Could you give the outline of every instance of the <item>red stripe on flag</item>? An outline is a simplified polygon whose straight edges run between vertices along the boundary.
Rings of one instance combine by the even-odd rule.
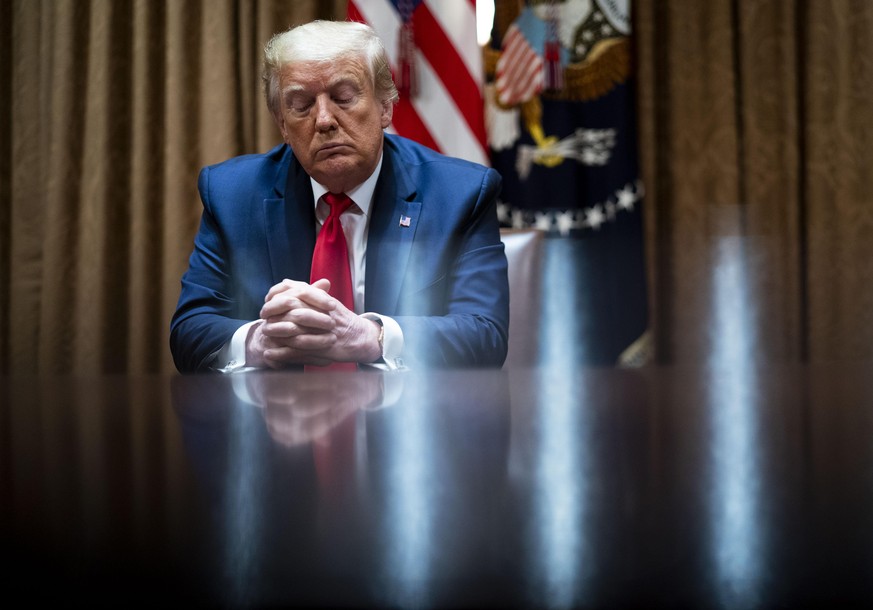
[[[496,81],[499,100],[504,104],[511,105],[525,101],[542,90],[543,63],[541,59],[533,50],[519,28],[514,23],[508,30],[502,47],[503,51],[496,67]]]
[[[506,89],[507,93],[513,95],[513,101],[510,103],[515,103],[525,101],[535,94],[539,93],[542,88],[542,65],[538,58],[533,58],[537,66],[536,71],[520,75],[514,80],[510,81],[509,85]]]
[[[511,82],[518,88],[523,88],[540,74],[542,67],[542,62],[535,54],[531,53],[521,58],[516,65],[516,68],[507,72],[507,76],[511,78]]]
[[[484,107],[481,89],[475,75],[470,74],[465,63],[454,46],[432,14],[423,2],[414,13],[415,33],[416,45],[432,66],[464,117],[469,127],[478,141],[486,148],[486,138],[484,126]]]
[[[455,47],[437,19],[444,6],[431,13],[432,6],[421,13],[424,2],[416,10],[414,23],[417,51],[429,66],[427,82],[429,82],[431,73],[440,85],[431,94],[439,99],[414,100],[415,104],[404,98],[394,108],[392,127],[399,135],[415,140],[442,153],[487,163],[487,142],[484,124],[484,103],[480,80],[483,74],[470,74],[461,52],[465,49]],[[378,28],[398,27],[396,5],[388,0],[350,0],[347,4],[347,19],[371,24],[378,33],[397,45],[396,32],[382,32]],[[440,118],[440,125],[427,123],[420,107],[434,107]],[[468,12],[475,7],[475,0],[468,0],[469,7],[457,4],[452,5],[452,12],[460,10]],[[446,52],[451,52],[455,57],[445,59]],[[469,41],[478,49],[474,37]],[[442,147],[433,135],[439,135]],[[392,61],[392,71],[398,68]],[[475,36],[474,27],[468,32]],[[450,73],[446,74],[446,60]],[[463,84],[459,93],[458,84]]]
[[[362,16],[354,2],[350,1],[347,8],[347,20],[352,21],[363,23],[367,23],[363,16]]]
[[[429,147],[438,152],[442,152],[440,148],[423,122],[415,109],[407,99],[401,98],[394,107],[392,123],[398,134],[416,141]]]

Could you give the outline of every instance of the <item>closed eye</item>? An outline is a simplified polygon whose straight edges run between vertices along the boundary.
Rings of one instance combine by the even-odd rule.
[[[359,93],[358,89],[351,83],[344,81],[333,89],[331,96],[332,101],[337,104],[343,106],[347,106],[355,102]]]
[[[288,92],[285,96],[285,107],[297,114],[306,114],[314,103],[314,97],[299,90],[294,90]]]

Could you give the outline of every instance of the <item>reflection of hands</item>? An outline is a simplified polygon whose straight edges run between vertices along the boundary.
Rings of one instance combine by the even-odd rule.
[[[383,374],[375,372],[368,373],[308,374],[290,376],[271,374],[250,375],[246,378],[249,394],[256,403],[264,408],[264,415],[270,435],[277,441],[287,445],[296,445],[319,439],[353,412],[380,404],[383,396]]]
[[[321,366],[336,362],[373,362],[382,356],[378,340],[379,330],[377,323],[357,315],[328,294],[330,282],[323,278],[311,284],[286,279],[269,290],[260,313],[261,320],[250,331],[246,344],[246,362],[254,366],[266,366],[280,368],[287,364],[312,364]]]

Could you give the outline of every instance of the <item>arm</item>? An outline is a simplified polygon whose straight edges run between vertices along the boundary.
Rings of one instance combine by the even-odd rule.
[[[479,189],[465,195],[466,200],[452,229],[453,234],[443,245],[452,251],[447,255],[444,276],[426,288],[405,296],[396,319],[402,329],[407,348],[405,354],[412,362],[433,366],[501,366],[505,359],[508,345],[509,295],[506,258],[500,237],[496,211],[496,205],[501,183],[499,176],[493,169],[483,173]],[[432,315],[401,315],[425,311]],[[425,247],[430,247],[435,240],[425,241]],[[448,193],[452,197],[461,197],[456,193]],[[436,210],[438,215],[446,210]]]
[[[257,310],[241,302],[239,287],[235,286],[231,277],[229,251],[210,199],[210,167],[201,171],[198,183],[203,209],[200,226],[194,242],[194,248],[189,260],[189,266],[183,277],[180,297],[171,322],[170,346],[177,369],[182,372],[207,371],[222,365],[216,361],[219,352],[229,341],[238,328],[257,317]]]

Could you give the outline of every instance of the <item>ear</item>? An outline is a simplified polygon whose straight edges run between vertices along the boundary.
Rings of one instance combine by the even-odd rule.
[[[390,102],[383,102],[382,104],[381,125],[383,129],[387,128],[391,123],[393,116],[393,112],[394,104]]]
[[[285,121],[280,111],[279,113],[271,113],[272,116],[279,130],[283,140],[287,143],[287,126]]]

